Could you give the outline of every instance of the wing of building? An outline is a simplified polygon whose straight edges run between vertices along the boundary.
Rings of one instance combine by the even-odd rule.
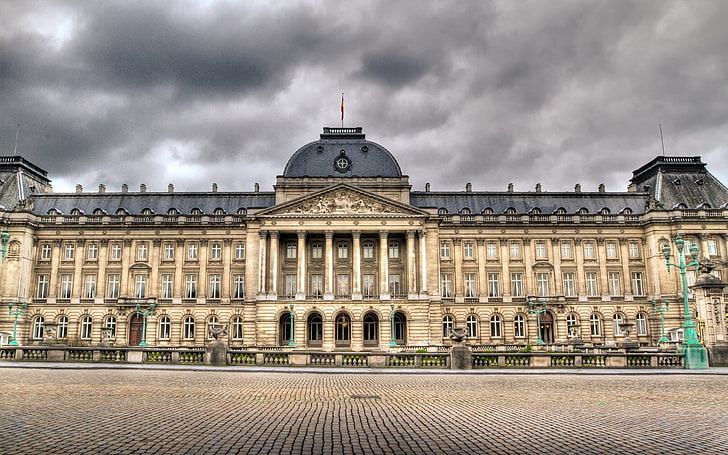
[[[3,309],[0,325],[6,343],[13,335],[24,346],[52,341],[75,345],[205,346],[212,338],[207,328],[211,322],[228,326],[227,344],[240,347],[293,346],[297,349],[358,351],[391,349],[427,349],[449,345],[452,328],[465,328],[467,344],[496,349],[518,349],[541,341],[552,346],[576,341],[593,346],[617,345],[630,335],[640,346],[657,346],[663,337],[680,338],[682,289],[679,274],[667,270],[660,246],[677,234],[700,249],[700,258],[712,260],[717,278],[726,275],[728,189],[708,172],[700,157],[658,157],[634,171],[627,192],[584,191],[577,185],[573,192],[525,191],[480,192],[463,183],[463,192],[413,191],[392,152],[366,138],[361,128],[325,128],[319,138],[294,152],[271,191],[190,193],[175,191],[171,184],[167,192],[99,190],[64,194],[50,193],[47,172],[20,157],[0,157],[0,221],[5,232],[0,287],[2,302],[27,303],[26,313],[16,320]],[[717,293],[721,317],[706,313],[698,316],[718,322],[700,328],[703,338],[725,343],[725,309],[722,286]],[[661,314],[652,301],[676,302]],[[699,299],[691,292],[691,303],[698,312]],[[697,277],[688,270],[688,285]]]

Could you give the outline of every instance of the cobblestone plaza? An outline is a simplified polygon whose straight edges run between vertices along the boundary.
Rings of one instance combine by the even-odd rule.
[[[92,369],[40,369],[4,367],[0,399],[0,454],[169,454],[296,453],[333,454],[385,453],[594,454],[715,454],[728,453],[728,389],[725,375],[658,374],[382,374],[199,371]]]

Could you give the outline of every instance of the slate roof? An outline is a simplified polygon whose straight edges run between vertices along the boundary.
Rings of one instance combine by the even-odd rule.
[[[402,173],[398,163],[389,151],[377,143],[366,140],[361,127],[347,128],[337,128],[325,127],[318,141],[311,142],[298,149],[289,160],[284,169],[283,176],[288,177],[401,177]],[[342,152],[350,160],[351,166],[344,172],[338,171],[334,165],[335,160],[341,156]]]
[[[450,214],[460,213],[463,208],[469,209],[472,214],[480,214],[486,209],[490,209],[495,214],[502,214],[511,207],[518,214],[530,213],[534,208],[539,208],[542,214],[552,214],[562,207],[565,214],[575,214],[582,209],[586,209],[587,213],[595,214],[606,208],[612,214],[622,213],[626,208],[636,215],[645,213],[646,202],[649,196],[645,193],[612,193],[590,192],[586,193],[512,192],[412,192],[410,196],[410,204],[422,208],[439,209],[444,208]]]

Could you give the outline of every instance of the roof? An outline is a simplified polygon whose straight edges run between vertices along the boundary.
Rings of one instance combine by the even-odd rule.
[[[324,127],[324,131],[318,140],[307,144],[297,150],[288,161],[283,172],[283,177],[401,177],[402,173],[398,163],[390,152],[380,145],[374,142],[366,140],[361,127],[343,128]]]

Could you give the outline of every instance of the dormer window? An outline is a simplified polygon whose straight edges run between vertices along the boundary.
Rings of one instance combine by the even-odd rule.
[[[589,214],[589,210],[587,208],[581,207],[577,212],[578,215],[584,215]]]
[[[202,215],[203,213],[204,212],[200,209],[198,208],[193,208],[190,213],[192,215]]]
[[[448,212],[446,208],[442,208],[442,207],[438,209],[438,215],[439,215],[443,216],[448,214]]]
[[[143,214],[141,215],[152,215],[155,213],[149,208],[144,208],[141,213]]]
[[[471,214],[471,210],[467,207],[465,207],[460,210],[460,214],[466,214],[464,215]]]
[[[505,214],[510,215],[516,214],[516,212],[515,208],[511,207],[508,207],[504,212]]]

